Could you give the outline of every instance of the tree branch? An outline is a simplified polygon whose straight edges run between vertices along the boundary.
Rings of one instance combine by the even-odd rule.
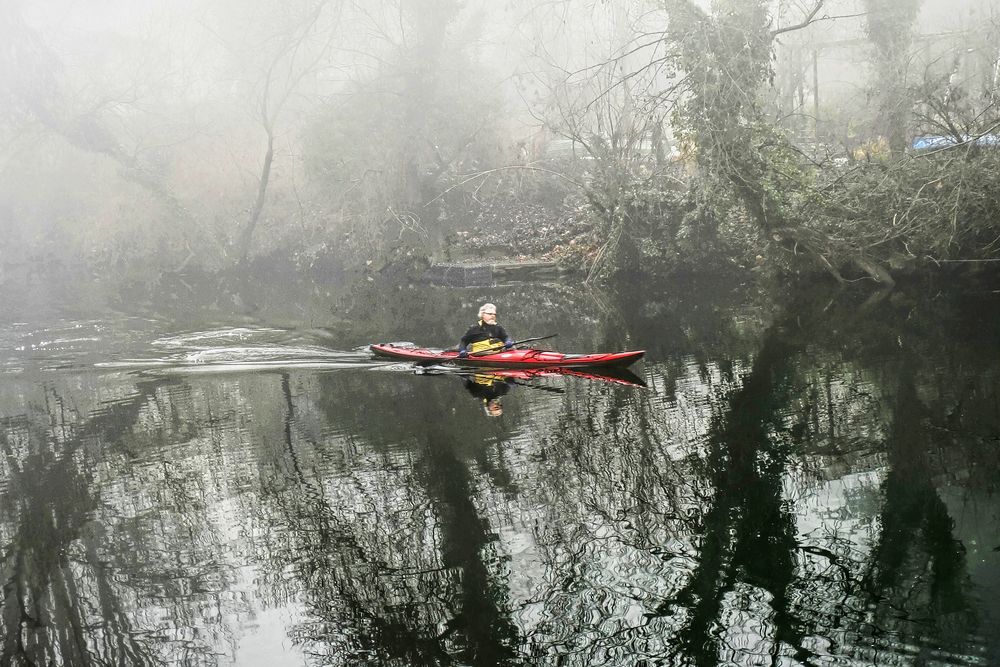
[[[806,27],[812,23],[816,15],[824,4],[825,0],[817,0],[816,4],[803,21],[797,24],[776,29],[771,31],[771,35],[772,39],[781,34],[798,30]]]
[[[544,168],[525,165],[509,165],[492,169],[477,172],[468,176],[459,182],[449,187],[433,198],[423,204],[425,207],[449,193],[449,192],[478,178],[492,174],[508,170],[518,170],[533,171],[545,173],[555,176],[564,180],[579,188],[583,189],[585,185],[573,180],[560,172]]]

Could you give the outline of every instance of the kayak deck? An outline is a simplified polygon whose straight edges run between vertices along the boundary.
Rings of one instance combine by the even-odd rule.
[[[389,344],[375,344],[370,346],[372,353],[378,357],[425,363],[453,363],[460,366],[502,368],[591,367],[607,366],[626,367],[643,357],[645,350],[608,353],[586,354],[566,354],[554,351],[533,349],[516,349],[481,355],[474,355],[459,359],[457,351],[443,351],[431,349]]]

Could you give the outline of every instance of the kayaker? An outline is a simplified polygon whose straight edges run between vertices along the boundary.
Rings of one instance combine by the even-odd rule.
[[[460,341],[458,357],[465,358],[471,353],[482,352],[488,350],[511,349],[515,342],[497,322],[497,307],[492,303],[485,303],[478,309],[479,320],[477,324],[470,327]]]

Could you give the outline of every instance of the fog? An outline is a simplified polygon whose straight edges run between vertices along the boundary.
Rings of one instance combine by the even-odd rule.
[[[1000,0],[0,0],[0,401],[1,665],[14,664],[498,664],[998,664],[999,641],[987,632],[1000,613],[996,496],[1000,176]],[[370,356],[374,341],[452,347],[488,300],[517,344],[538,341],[567,353],[627,351],[625,368],[532,368],[550,355],[524,350],[521,367],[490,369],[486,358],[418,364]]]
[[[5,272],[76,267],[115,278],[189,267],[218,270],[258,257],[338,254],[358,263],[386,257],[399,239],[433,258],[447,235],[467,222],[443,207],[443,194],[483,173],[468,188],[503,189],[515,168],[545,169],[584,189],[595,185],[555,158],[604,159],[623,165],[653,151],[683,163],[686,145],[674,132],[675,113],[687,93],[664,31],[678,13],[700,8],[713,16],[757,3],[657,2],[422,0],[408,2],[167,0],[12,2],[0,8],[0,214]],[[868,12],[883,6],[905,34],[905,86],[945,78],[950,90],[997,90],[999,8],[987,0],[909,2],[784,0],[760,4],[774,35],[771,82],[764,99],[772,120],[807,150],[856,154],[889,136],[878,115],[878,66]],[[626,133],[635,139],[625,151],[614,141]]]

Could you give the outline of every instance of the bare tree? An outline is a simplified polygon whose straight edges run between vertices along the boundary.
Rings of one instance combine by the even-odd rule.
[[[275,150],[276,126],[282,112],[305,78],[315,73],[325,65],[336,37],[337,18],[344,7],[341,3],[321,0],[280,28],[278,33],[265,35],[260,43],[252,45],[251,49],[267,53],[263,68],[253,86],[255,115],[266,136],[265,149],[258,176],[256,194],[247,219],[239,233],[237,254],[240,264],[247,261],[266,200],[272,173]],[[320,20],[329,6],[334,14],[333,25],[321,24]]]
[[[126,108],[139,101],[135,83],[123,90],[104,90],[88,97],[71,92],[60,78],[65,66],[60,56],[24,18],[18,1],[13,0],[0,6],[0,32],[11,40],[0,54],[0,63],[7,74],[2,91],[8,102],[6,113],[9,122],[33,122],[54,133],[78,150],[104,156],[118,164],[123,177],[147,189],[158,197],[176,217],[191,218],[190,212],[154,170],[142,161],[136,152],[130,152],[114,127],[121,125],[117,109]]]

